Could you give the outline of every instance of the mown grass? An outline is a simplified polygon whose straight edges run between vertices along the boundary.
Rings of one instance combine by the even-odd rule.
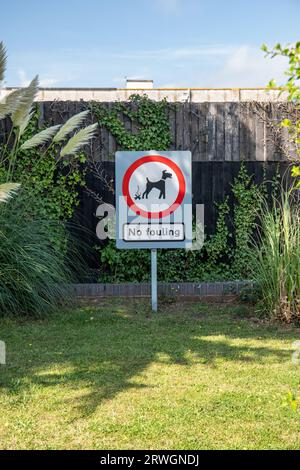
[[[179,303],[162,306],[159,315],[150,317],[147,301],[114,301],[103,301],[99,306],[78,308],[74,311],[60,312],[44,320],[26,321],[8,319],[0,320],[0,339],[5,341],[7,346],[7,365],[0,368],[0,448],[5,449],[250,449],[298,449],[300,445],[300,416],[282,403],[289,390],[299,389],[300,366],[291,364],[292,343],[299,338],[299,329],[255,322],[251,318],[251,310],[235,306],[214,306],[195,303]]]

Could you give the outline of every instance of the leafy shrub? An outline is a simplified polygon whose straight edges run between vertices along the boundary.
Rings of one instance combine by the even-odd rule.
[[[14,169],[13,179],[21,184],[22,188],[29,192],[32,196],[32,201],[36,203],[34,210],[38,217],[43,218],[48,218],[55,220],[68,221],[72,216],[75,208],[79,203],[79,189],[85,185],[85,175],[82,166],[86,160],[85,156],[81,151],[67,159],[58,160],[59,149],[58,145],[53,144],[44,148],[19,150]],[[42,129],[39,126],[39,107],[35,105],[33,114],[24,134],[21,139],[21,144],[32,137]],[[6,179],[7,169],[4,164],[0,165],[0,178],[3,182]],[[42,128],[43,130],[48,126],[45,124]]]
[[[270,81],[268,86],[270,89],[279,88],[283,92],[287,93],[289,101],[296,105],[294,113],[289,112],[287,116],[281,121],[280,126],[288,130],[288,138],[281,139],[281,145],[286,157],[293,163],[291,174],[296,180],[295,183],[295,187],[299,189],[300,187],[300,166],[299,161],[300,151],[299,147],[300,139],[300,122],[299,115],[300,93],[299,78],[300,80],[300,69],[299,65],[300,61],[300,40],[295,43],[282,46],[279,42],[271,50],[263,43],[262,48],[266,55],[272,58],[280,56],[288,59],[289,64],[285,74],[288,78],[286,83],[282,86],[278,87],[274,80]]]
[[[37,111],[34,101],[37,96],[39,83],[37,75],[27,87],[21,88],[10,93],[0,100],[0,119],[7,119],[8,135],[4,135],[0,145],[0,183],[18,182],[33,196],[32,201],[37,201],[34,210],[39,217],[46,217],[55,220],[65,220],[71,217],[74,207],[78,202],[78,188],[83,182],[80,170],[80,164],[86,161],[80,150],[86,145],[95,134],[98,127],[97,123],[79,129],[89,114],[88,110],[84,111],[73,116],[63,124],[50,126],[44,125],[40,128]],[[6,68],[6,51],[4,44],[0,41],[0,81],[3,80]]]
[[[241,302],[251,303],[252,304],[256,304],[261,301],[262,297],[262,293],[261,289],[259,285],[255,283],[251,283],[242,287],[239,293],[238,298]]]
[[[242,165],[237,178],[235,180],[232,189],[235,201],[233,212],[234,224],[234,249],[232,255],[232,271],[237,278],[242,279],[249,273],[249,249],[251,238],[256,226],[257,213],[259,213],[261,197],[260,197],[264,192],[264,186],[259,187],[253,183],[252,178],[248,173],[244,165]]]

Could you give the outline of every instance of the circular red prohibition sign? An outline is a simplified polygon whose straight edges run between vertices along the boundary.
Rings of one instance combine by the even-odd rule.
[[[182,202],[185,195],[186,187],[185,180],[182,172],[178,165],[176,164],[168,158],[162,156],[156,155],[150,155],[142,157],[134,162],[127,170],[124,176],[122,186],[122,191],[125,198],[128,206],[137,214],[149,219],[159,219],[171,214],[177,209]],[[145,211],[136,205],[132,199],[129,192],[129,185],[130,179],[134,171],[140,166],[145,163],[149,163],[150,162],[155,162],[162,163],[168,166],[173,170],[177,177],[179,185],[179,189],[177,197],[173,204],[166,209],[162,211],[158,212],[153,212]]]

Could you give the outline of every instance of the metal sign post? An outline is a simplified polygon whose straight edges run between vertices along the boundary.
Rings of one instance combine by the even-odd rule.
[[[152,310],[157,312],[157,249],[192,248],[192,212],[191,173],[191,151],[173,151],[163,152],[152,150],[144,151],[124,151],[116,152],[116,245],[118,249],[151,249],[151,288]]]
[[[151,294],[152,310],[153,312],[157,312],[157,304],[158,306],[157,297],[157,250],[155,249],[151,249]]]

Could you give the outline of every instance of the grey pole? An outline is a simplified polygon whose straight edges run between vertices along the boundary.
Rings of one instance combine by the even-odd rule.
[[[157,312],[157,250],[155,249],[151,249],[151,295],[152,307],[152,311]]]

